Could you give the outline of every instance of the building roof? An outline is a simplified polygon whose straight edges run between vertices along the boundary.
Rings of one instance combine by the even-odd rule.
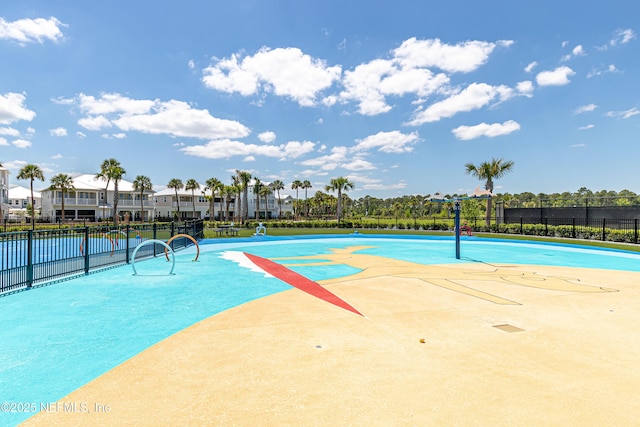
[[[31,192],[30,188],[26,188],[18,185],[15,185],[10,187],[8,191],[9,195],[8,194],[9,199],[31,199]],[[35,198],[41,198],[40,192],[34,190],[33,194]]]
[[[176,192],[174,188],[165,188],[165,189],[155,192],[155,196],[175,196]],[[193,194],[200,196],[204,193],[209,196],[212,192],[209,190],[204,191],[206,185],[200,184],[200,189],[194,190]],[[192,196],[192,190],[187,190],[183,188],[178,190],[178,195],[183,196]]]
[[[95,191],[104,190],[106,187],[108,191],[114,191],[114,181],[109,181],[108,187],[106,186],[107,182],[99,178],[95,178],[95,174],[83,174],[73,178],[73,185],[77,191],[88,191],[86,190]],[[121,192],[134,192],[133,182],[122,179],[118,182],[118,190]],[[146,193],[152,193],[155,191],[151,190]]]

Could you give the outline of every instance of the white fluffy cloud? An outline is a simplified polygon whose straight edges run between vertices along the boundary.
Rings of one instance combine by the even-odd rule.
[[[618,118],[627,119],[640,114],[640,109],[636,108],[638,107],[634,107],[632,108],[627,110],[621,111],[610,111],[606,113],[606,116],[610,117],[614,117]]]
[[[20,135],[20,132],[16,129],[8,127],[0,127],[0,135],[3,135],[12,136],[16,137]]]
[[[578,107],[574,110],[574,114],[581,114],[581,113],[594,111],[597,107],[597,105],[592,103],[592,104],[583,105]]]
[[[284,48],[270,49],[265,47],[252,56],[247,56],[241,59],[239,55],[233,55],[229,58],[220,60],[203,70],[203,81],[206,87],[229,93],[237,92],[244,96],[255,95],[261,89],[267,92],[272,92],[277,95],[291,98],[303,106],[316,106],[318,93],[332,86],[335,81],[339,80],[342,71],[340,66],[329,66],[323,61],[305,54],[298,48]]]
[[[20,93],[14,93],[10,92],[6,94],[0,94],[0,124],[9,124],[21,120],[31,121],[36,115],[36,113],[26,108],[24,104],[26,99],[26,96]]]
[[[27,148],[32,146],[32,142],[27,140],[21,139],[17,139],[12,142],[13,145],[19,148]]]
[[[519,94],[523,96],[529,97],[529,98],[533,96],[534,87],[532,82],[527,80],[528,81],[522,81],[517,83],[516,85],[516,89]]]
[[[274,132],[270,131],[266,131],[259,134],[258,135],[258,139],[263,142],[267,143],[271,143],[276,140],[276,135]]]
[[[507,135],[521,129],[520,126],[516,121],[510,120],[503,123],[495,123],[491,124],[483,123],[472,126],[460,126],[452,130],[452,132],[458,140],[471,140],[482,136],[493,137]]]
[[[612,46],[619,44],[624,44],[636,38],[635,32],[631,29],[619,29],[614,33],[614,37],[611,39],[610,44]]]
[[[203,139],[217,139],[245,137],[251,132],[247,127],[236,121],[221,119],[214,117],[206,110],[195,109],[185,102],[174,100],[163,102],[156,100],[138,100],[125,97],[119,94],[103,94],[98,98],[81,94],[73,102],[86,116],[78,120],[78,124],[86,129],[95,131],[115,126],[123,131],[135,131],[152,134],[164,134],[177,137],[189,137]],[[66,100],[59,100],[58,103],[67,104]]]
[[[303,166],[318,168],[323,171],[330,171],[342,166],[353,160],[349,154],[348,148],[343,146],[336,146],[331,149],[330,154],[329,154],[300,162]]]
[[[66,129],[62,127],[57,127],[59,128],[50,129],[49,132],[51,136],[55,136],[60,137],[67,136],[67,134],[68,134]]]
[[[268,93],[291,98],[303,106],[314,106],[320,103],[328,107],[339,102],[343,103],[355,102],[358,106],[358,112],[363,115],[378,115],[389,111],[393,108],[386,98],[394,96],[414,95],[422,103],[431,95],[444,91],[450,80],[449,73],[474,71],[487,62],[490,55],[497,47],[508,47],[514,42],[507,40],[491,42],[473,40],[455,44],[447,44],[438,39],[421,40],[414,37],[406,40],[398,47],[391,51],[388,58],[380,58],[360,64],[343,73],[340,65],[329,66],[323,60],[313,58],[296,48],[262,49],[254,55],[235,54],[223,59],[216,59],[214,63],[203,70],[203,83],[209,88],[228,93],[237,93],[244,96],[260,96],[257,105],[263,105],[264,94]],[[329,90],[336,82],[340,82],[343,88],[339,95],[331,94],[321,95],[325,90]]]
[[[359,152],[371,149],[376,149],[379,151],[389,153],[404,153],[413,151],[413,146],[420,140],[417,131],[409,134],[404,134],[398,131],[393,131],[389,132],[380,132],[360,140],[356,140],[357,144],[351,151]]]
[[[543,71],[539,73],[536,77],[536,81],[539,86],[558,86],[565,85],[570,83],[569,77],[575,75],[575,72],[570,68],[566,66],[561,66],[554,70],[548,71]]]
[[[344,101],[354,100],[358,102],[360,115],[375,115],[387,112],[392,108],[386,101],[386,97],[390,95],[401,96],[408,94],[415,94],[421,97],[425,97],[435,92],[450,81],[444,73],[435,74],[428,69],[408,68],[401,68],[392,60],[385,60],[379,59],[358,66],[352,71],[347,71],[343,80],[344,91],[340,93],[340,98]]]
[[[443,43],[438,39],[419,40],[414,37],[403,42],[400,47],[393,51],[395,59],[405,68],[435,67],[447,72],[469,72],[475,70],[487,61],[490,54],[495,48],[497,44],[481,41],[469,41],[453,45]],[[509,41],[500,41],[498,44],[507,46],[512,43]]]
[[[451,117],[460,112],[466,112],[481,108],[496,100],[505,100],[513,96],[513,90],[505,86],[493,86],[483,83],[473,83],[459,92],[441,101],[434,103],[424,110],[416,113],[413,119],[407,125],[418,126],[425,123],[438,121],[443,118]]]
[[[283,160],[295,159],[309,152],[313,151],[315,144],[309,141],[292,141],[279,145],[266,145],[248,144],[238,141],[227,139],[209,141],[206,145],[185,146],[179,150],[186,154],[211,159],[218,159],[229,158],[235,156],[252,156],[254,157],[258,155],[276,158]]]
[[[585,53],[584,49],[582,45],[579,45],[575,46],[571,53],[564,56],[562,58],[563,61],[567,61],[575,57],[585,55]]]
[[[15,41],[21,44],[33,42],[37,42],[41,43],[45,40],[49,40],[55,42],[61,41],[64,37],[60,28],[67,26],[54,17],[46,19],[42,18],[32,19],[22,19],[11,22],[7,22],[2,18],[0,18],[0,39],[6,39]]]

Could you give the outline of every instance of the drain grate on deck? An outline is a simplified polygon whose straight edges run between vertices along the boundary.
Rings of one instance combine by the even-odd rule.
[[[520,332],[524,331],[523,329],[507,324],[504,324],[500,325],[494,325],[493,327],[509,333]]]

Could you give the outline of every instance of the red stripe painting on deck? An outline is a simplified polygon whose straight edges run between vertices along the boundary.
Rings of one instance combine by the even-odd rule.
[[[276,277],[290,285],[295,287],[311,295],[349,311],[364,317],[360,312],[340,298],[317,283],[297,273],[282,265],[261,257],[244,252],[245,256],[255,264],[266,272]]]

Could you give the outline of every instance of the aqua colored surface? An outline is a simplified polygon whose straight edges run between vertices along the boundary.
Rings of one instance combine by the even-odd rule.
[[[222,243],[218,240],[202,242],[199,262],[193,262],[195,247],[176,253],[175,275],[166,275],[171,267],[164,257],[135,262],[138,275],[134,276],[130,265],[120,267],[0,298],[0,402],[6,402],[43,404],[56,401],[152,345],[197,322],[237,305],[291,288],[280,280],[252,271],[220,256],[225,251],[243,251],[268,258],[324,254],[335,248],[359,245],[371,246],[362,252],[423,264],[444,264],[477,262],[504,264],[508,263],[582,267],[617,270],[640,271],[640,254],[622,251],[591,249],[573,246],[469,238],[462,241],[462,260],[455,260],[454,241],[450,238],[391,238],[360,234],[355,236],[285,239],[272,238],[250,239],[234,239],[233,243]],[[275,260],[276,262],[302,264],[291,268],[314,281],[357,273],[356,269],[344,265],[312,266],[311,261]],[[29,417],[32,413],[1,412],[0,425],[15,425]]]

